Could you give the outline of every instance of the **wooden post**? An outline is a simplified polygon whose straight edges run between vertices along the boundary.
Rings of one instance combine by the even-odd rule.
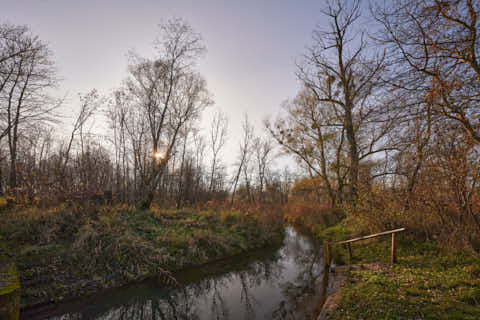
[[[347,243],[347,246],[349,254],[349,262],[351,265],[353,256],[352,252],[351,245],[350,243]]]
[[[392,236],[392,243],[391,254],[392,264],[395,264],[397,261],[397,250],[396,245],[395,234],[398,232],[405,231],[405,228],[401,228],[393,230],[387,231],[386,231],[366,236],[358,237],[353,239],[341,241],[333,242],[334,245],[345,244],[347,245],[347,248],[349,252],[350,263],[353,257],[351,246],[351,243],[354,242],[367,239],[378,237],[383,235],[387,235],[391,234]],[[325,253],[327,258],[327,253],[329,256],[328,247],[327,249],[328,243],[329,242],[325,241],[326,245]],[[329,264],[330,260],[328,260]]]
[[[326,266],[330,266],[330,258],[329,247],[328,240],[325,240],[324,245],[325,260],[325,264]]]
[[[397,254],[396,249],[397,251],[395,237],[395,233],[392,233],[392,243],[391,254],[392,264],[395,264],[397,260]]]

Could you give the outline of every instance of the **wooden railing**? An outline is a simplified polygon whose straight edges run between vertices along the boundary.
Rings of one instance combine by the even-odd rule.
[[[346,244],[348,249],[350,262],[352,261],[353,256],[352,254],[351,243],[358,241],[377,237],[390,234],[392,235],[391,254],[391,258],[392,264],[395,264],[397,260],[397,251],[395,235],[396,233],[401,232],[405,230],[405,228],[401,228],[392,230],[356,238],[348,240],[334,242],[330,245]],[[328,240],[325,240],[324,246],[325,258],[325,263],[328,267],[330,264],[330,246]]]

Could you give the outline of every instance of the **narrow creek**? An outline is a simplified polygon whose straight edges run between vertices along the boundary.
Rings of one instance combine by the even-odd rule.
[[[175,275],[181,286],[174,288],[166,287],[152,280],[121,288],[105,291],[98,295],[53,307],[36,314],[32,313],[23,314],[22,318],[67,320],[74,319],[188,319],[194,320],[209,319],[249,319],[314,319],[319,312],[320,304],[324,295],[323,276],[324,267],[322,247],[311,238],[300,233],[291,227],[287,227],[284,242],[281,247],[260,250],[247,254],[209,264],[198,268],[187,269]]]

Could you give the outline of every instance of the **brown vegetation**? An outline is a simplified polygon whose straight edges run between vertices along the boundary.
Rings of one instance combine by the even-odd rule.
[[[307,178],[297,181],[292,191],[292,199],[298,199],[296,204],[289,203],[289,217],[298,222],[301,211],[307,216],[341,207],[367,232],[378,231],[403,226],[421,239],[437,238],[450,246],[475,251],[480,250],[480,162],[478,90],[478,26],[476,22],[480,7],[471,1],[425,1],[394,1],[391,6],[375,8],[373,19],[379,23],[376,36],[369,38],[359,22],[364,15],[359,1],[343,1],[329,2],[323,13],[330,23],[329,28],[313,30],[313,42],[298,67],[298,77],[304,86],[295,98],[287,103],[275,122],[266,121],[266,126],[273,138],[281,145],[284,152],[295,157],[303,168]],[[307,224],[313,223],[310,218],[304,218]]]
[[[283,236],[283,222],[281,210],[277,207],[240,207],[233,210],[227,205],[221,207],[211,204],[195,209],[170,210],[154,207],[147,211],[140,211],[131,206],[107,206],[70,204],[43,210],[32,207],[1,212],[0,239],[0,259],[14,259],[18,268],[22,287],[22,304],[27,305],[51,300],[58,301],[71,297],[89,294],[105,288],[114,287],[149,277],[156,277],[169,284],[174,283],[173,272],[189,266],[194,266],[257,248],[281,243]]]
[[[229,206],[258,214],[287,203],[287,221],[326,225],[347,213],[371,231],[403,226],[422,239],[437,238],[454,247],[480,250],[480,162],[478,92],[480,87],[478,5],[472,1],[394,1],[387,7],[374,7],[372,16],[367,15],[359,1],[334,1],[327,3],[323,15],[329,22],[329,28],[315,28],[311,45],[298,64],[297,75],[302,87],[295,98],[286,102],[276,121],[265,121],[268,136],[256,136],[249,120],[245,117],[238,157],[230,176],[221,155],[227,138],[228,121],[219,110],[214,118],[205,138],[198,125],[202,112],[212,101],[203,76],[196,70],[196,62],[206,52],[202,37],[181,19],[162,23],[154,57],[131,54],[127,77],[112,95],[103,97],[94,90],[80,96],[78,112],[73,121],[70,134],[63,138],[53,135],[61,119],[57,112],[60,101],[49,94],[58,82],[51,49],[26,27],[7,24],[0,25],[0,192],[9,206],[45,208],[83,203],[127,205],[145,209],[153,204],[166,208],[209,206],[212,202],[218,207]],[[302,171],[293,189],[294,175],[288,170],[273,170],[275,140],[284,153],[294,157]],[[102,111],[108,120],[109,130],[101,137],[87,128]],[[363,29],[362,18],[377,23],[374,35]]]

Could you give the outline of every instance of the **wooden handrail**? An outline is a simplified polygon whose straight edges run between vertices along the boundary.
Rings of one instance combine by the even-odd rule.
[[[400,228],[398,229],[392,230],[379,233],[361,237],[356,238],[348,240],[335,242],[331,244],[342,244],[354,242],[362,240],[376,237],[389,234],[400,232],[405,230],[405,228]]]
[[[397,229],[374,234],[343,241],[333,242],[332,244],[346,244],[348,249],[350,261],[351,261],[353,256],[352,254],[351,243],[354,242],[371,238],[374,238],[379,236],[391,234],[392,236],[392,241],[391,254],[392,264],[396,263],[397,257],[397,252],[395,235],[397,232],[401,232],[405,230],[405,228],[401,228]],[[328,240],[325,240],[325,250],[324,248],[325,256],[325,263],[327,267],[330,265],[330,253]]]

